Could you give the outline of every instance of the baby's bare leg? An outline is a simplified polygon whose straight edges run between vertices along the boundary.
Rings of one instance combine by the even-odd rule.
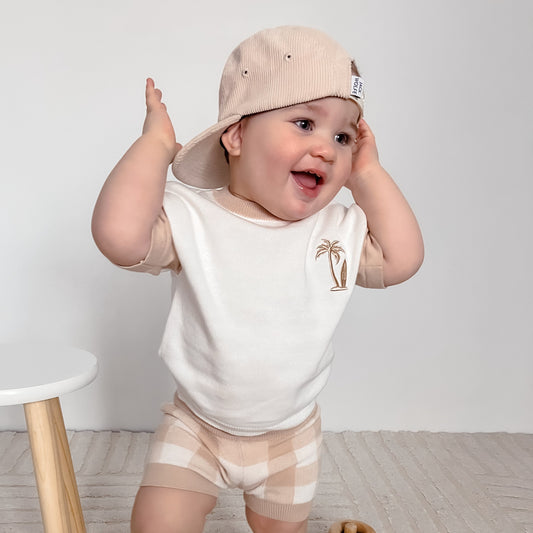
[[[216,498],[210,495],[189,491],[170,488],[145,486],[140,488],[137,494],[132,514],[131,533],[202,533],[206,517],[216,505]]]
[[[251,510],[250,508],[246,507],[246,517],[248,522],[254,533],[307,533],[307,519],[301,522],[287,522],[271,519],[258,514]]]

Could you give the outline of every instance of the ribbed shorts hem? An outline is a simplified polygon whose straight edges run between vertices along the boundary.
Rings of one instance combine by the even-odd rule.
[[[264,517],[276,520],[288,522],[301,522],[307,519],[311,510],[313,502],[309,502],[300,504],[278,504],[260,499],[252,495],[245,494],[244,497],[246,504],[251,510]]]
[[[191,491],[218,497],[219,492],[219,488],[199,474],[191,470],[173,465],[158,463],[147,463],[143,477],[140,486],[150,486],[179,489]]]

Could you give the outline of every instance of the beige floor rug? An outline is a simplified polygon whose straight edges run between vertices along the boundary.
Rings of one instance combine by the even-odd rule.
[[[326,533],[333,522],[345,518],[355,518],[369,523],[380,533],[533,533],[533,435],[517,434],[463,434],[412,432],[347,432],[343,433],[326,433],[320,486],[310,520],[309,533]],[[129,517],[149,444],[150,434],[129,432],[68,432],[88,533],[127,533]],[[38,501],[33,477],[31,457],[26,433],[0,432],[0,533],[32,533],[42,531]],[[244,517],[242,497],[239,492],[231,491],[222,495],[206,526],[206,533],[249,533]]]

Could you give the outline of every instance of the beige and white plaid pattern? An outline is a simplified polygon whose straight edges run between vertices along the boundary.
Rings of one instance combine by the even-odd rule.
[[[320,449],[322,438],[319,407],[317,407],[309,418],[297,427],[289,430],[276,431],[257,436],[243,437],[229,434],[211,426],[194,415],[177,397],[174,404],[167,404],[163,407],[164,419],[155,434],[142,482],[142,486],[160,486],[195,491],[217,496],[219,488],[239,488],[243,490],[246,505],[254,511],[270,518],[287,521],[299,521],[307,519],[316,490],[319,468]]]

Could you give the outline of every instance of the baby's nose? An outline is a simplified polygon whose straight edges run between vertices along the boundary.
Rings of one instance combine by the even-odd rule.
[[[334,161],[336,156],[336,150],[334,144],[334,140],[324,135],[316,135],[313,139],[311,150],[311,154],[315,157],[319,157],[325,161],[330,162]]]

